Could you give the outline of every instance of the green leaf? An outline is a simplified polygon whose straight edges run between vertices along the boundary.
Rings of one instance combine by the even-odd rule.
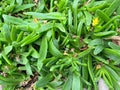
[[[90,26],[92,21],[92,17],[91,13],[90,13],[86,11],[84,11],[85,15],[86,23],[85,24],[88,30],[90,30]]]
[[[31,67],[29,63],[29,62],[24,66],[26,67],[26,71],[28,75],[33,75]]]
[[[99,56],[95,56],[93,55],[94,58],[99,61],[104,63],[105,64],[109,64],[109,62],[101,57]]]
[[[12,85],[10,86],[15,85],[16,85],[20,83],[20,82],[24,80],[22,77],[16,78],[14,76],[12,77],[3,77],[1,74],[0,76],[0,84],[3,85]]]
[[[77,35],[80,36],[81,36],[83,26],[84,20],[81,20],[78,25],[77,31]]]
[[[15,7],[15,5],[8,5],[5,9],[6,12],[8,13],[12,13]]]
[[[45,35],[42,39],[39,53],[40,56],[37,62],[38,71],[39,70],[41,70],[43,64],[42,63],[46,58],[47,54],[48,44],[47,37]]]
[[[11,51],[13,47],[12,46],[8,46],[4,48],[4,53],[7,55],[10,51],[11,53]]]
[[[95,76],[93,72],[92,59],[90,55],[88,55],[88,69],[91,79],[93,83],[94,87],[95,90],[99,90],[97,88],[95,77]]]
[[[110,19],[108,15],[101,10],[98,9],[96,12],[99,17],[106,22],[108,22]]]
[[[26,56],[22,56],[22,61],[21,59],[20,63],[25,65],[26,64],[28,63],[28,58],[27,60]]]
[[[41,33],[49,30],[52,28],[53,28],[53,23],[49,23],[45,24],[41,25],[41,26],[37,31],[37,33]]]
[[[39,39],[40,35],[38,34],[37,34],[34,36],[29,38],[29,40],[27,40],[22,44],[21,45],[22,47],[31,43],[37,41],[35,40]]]
[[[20,18],[18,18],[8,15],[3,15],[3,18],[5,22],[15,24],[26,24],[28,23]]]
[[[60,31],[65,33],[66,31],[64,27],[61,23],[55,23],[55,27],[57,27]]]
[[[12,29],[10,33],[10,37],[12,41],[16,41],[17,35],[17,31],[15,27],[16,26],[12,26]]]
[[[35,49],[31,46],[32,51],[31,56],[35,58],[39,58],[39,54],[36,49]]]
[[[94,55],[100,54],[99,53],[101,52],[103,52],[101,51],[105,48],[104,47],[103,45],[98,45],[97,47],[96,45],[94,52],[93,51]]]
[[[32,7],[36,5],[32,4],[23,4],[25,5],[20,5],[16,6],[16,7],[13,12],[14,13],[18,13],[16,12],[23,11],[24,10]],[[20,3],[21,3],[21,2],[20,1]]]
[[[120,15],[120,5],[117,9],[117,12],[116,10],[117,15]]]
[[[62,90],[71,90],[72,82],[72,75],[69,75],[68,78],[63,86]]]
[[[119,52],[116,50],[111,49],[107,48],[106,47],[103,51],[103,52],[107,58],[111,58],[110,59],[115,61],[116,64],[119,64],[120,62],[119,57],[120,59],[120,52]]]
[[[88,54],[90,53],[93,48],[87,48],[89,49],[82,51],[84,52],[78,53],[77,59],[78,58],[79,58],[83,57]]]
[[[115,72],[117,71],[115,71],[111,68],[105,65],[105,67],[109,72],[112,77],[114,77],[114,79],[117,79],[115,80],[120,81],[120,76]]]
[[[8,42],[10,43],[11,42],[10,33],[10,26],[9,25],[5,23],[3,26],[2,35],[3,33],[4,37],[7,41]]]
[[[57,57],[61,57],[62,55],[62,54],[55,46],[52,39],[49,41],[49,50],[52,55]]]
[[[94,33],[94,36],[99,37],[108,37],[112,36],[117,35],[117,32],[115,31],[106,31],[102,32]]]
[[[120,0],[114,0],[107,10],[104,12],[109,16],[111,16],[114,11],[118,8],[120,1]]]
[[[40,19],[44,19],[47,20],[52,19],[65,20],[66,19],[62,14],[58,12],[44,13],[30,12],[26,12],[23,14],[28,15],[32,15],[32,16]]]
[[[120,50],[120,46],[117,45],[111,42],[108,42],[108,44],[111,48],[116,50]]]
[[[69,32],[70,32],[74,31],[72,29],[73,26],[72,24],[72,20],[73,16],[72,18],[72,12],[70,8],[68,11],[68,20]]]
[[[42,40],[39,53],[40,57],[39,57],[42,62],[46,57],[47,55],[48,44],[47,37],[45,35],[42,39]]]
[[[90,46],[100,45],[104,44],[104,41],[102,39],[97,38],[93,40],[92,40],[87,44]]]
[[[105,75],[103,73],[103,78],[105,82],[109,88],[113,88],[113,87]]]
[[[51,81],[53,76],[51,75],[53,74],[48,74],[44,77],[40,77],[36,84],[36,87],[43,87]]]
[[[105,28],[107,28],[115,20],[117,19],[120,19],[120,16],[118,15],[109,20],[109,21],[100,28],[95,29],[94,32],[100,32],[99,34],[97,33],[98,36],[102,36],[107,34],[113,34],[113,35],[117,33],[115,31],[109,31],[108,32],[106,31],[104,33],[102,32],[101,31],[105,30]],[[99,35],[100,34],[100,35]]]
[[[23,1],[24,0],[16,0],[17,4],[22,5]]]
[[[80,90],[80,77],[78,75],[74,74],[73,75],[73,79],[72,86],[72,90]]]
[[[2,54],[3,59],[8,63],[6,64],[12,65],[11,61],[10,61],[4,52]]]

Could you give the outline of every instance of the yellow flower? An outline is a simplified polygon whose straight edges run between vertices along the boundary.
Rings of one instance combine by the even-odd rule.
[[[96,71],[97,70],[101,68],[101,65],[97,65],[96,67]]]
[[[32,20],[36,23],[38,23],[39,22],[37,18],[35,18]]]
[[[96,26],[99,22],[98,18],[94,18],[92,22],[92,26]]]

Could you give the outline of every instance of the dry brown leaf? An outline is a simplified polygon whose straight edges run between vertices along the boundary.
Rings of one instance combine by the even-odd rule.
[[[120,46],[120,36],[113,36],[109,38],[105,38],[108,39],[112,40],[112,42]]]

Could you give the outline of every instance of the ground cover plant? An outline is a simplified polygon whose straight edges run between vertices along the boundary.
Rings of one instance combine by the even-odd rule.
[[[35,90],[81,90],[85,89],[90,90],[98,90],[98,84],[100,79],[102,78],[110,90],[119,90],[120,88],[119,81],[120,83],[120,29],[119,31],[120,23],[120,0],[1,0],[0,3],[0,83],[4,88],[4,90],[26,90],[29,88],[30,90],[34,89]]]

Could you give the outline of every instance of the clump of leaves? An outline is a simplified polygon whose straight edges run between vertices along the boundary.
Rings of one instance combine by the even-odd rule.
[[[55,90],[59,89],[64,90],[82,90],[85,88],[89,90],[98,90],[98,81],[102,78],[110,89],[119,90],[120,86],[118,82],[120,82],[120,50],[119,52],[120,46],[119,32],[120,22],[120,5],[119,7],[120,0],[87,0],[33,0],[2,0],[0,3],[0,65],[0,84],[3,85],[4,89],[9,90],[33,88],[36,90]]]

